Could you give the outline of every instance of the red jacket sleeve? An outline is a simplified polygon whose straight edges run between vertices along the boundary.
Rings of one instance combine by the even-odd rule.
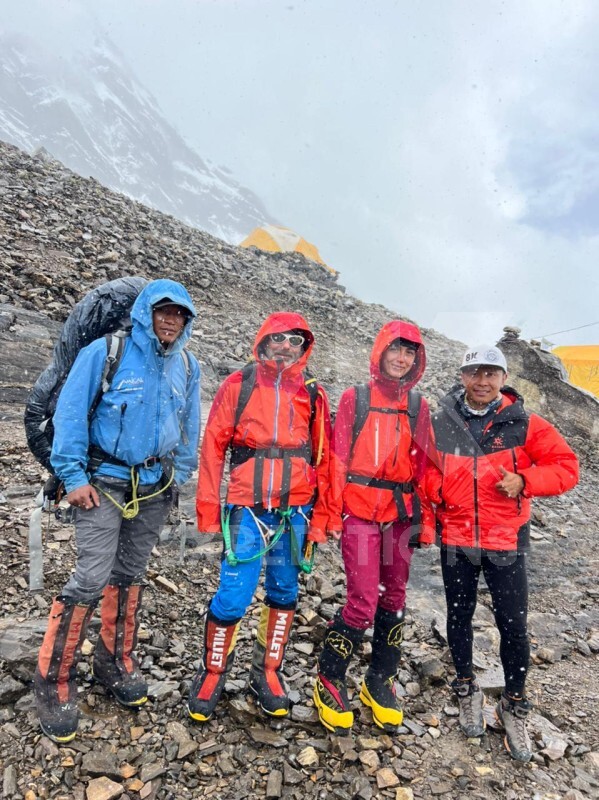
[[[429,430],[429,457],[426,467],[423,482],[424,491],[428,500],[435,505],[441,504],[442,500],[441,493],[443,476],[441,467],[442,461],[441,455],[436,448],[434,429],[431,423]]]
[[[331,426],[329,402],[325,392],[320,385],[316,401],[316,411],[311,433],[317,484],[317,497],[312,514],[308,538],[315,542],[326,542],[326,530],[329,529],[329,512],[328,508],[329,494],[330,459]]]
[[[228,377],[221,385],[214,399],[207,422],[201,447],[196,504],[198,531],[208,533],[217,533],[221,531],[221,512],[220,489],[224,469],[226,453],[234,432],[234,422],[241,383],[233,383]]]
[[[579,477],[579,469],[577,457],[561,435],[548,421],[535,414],[531,414],[524,450],[533,462],[533,466],[518,471],[526,483],[522,494],[526,497],[558,495],[571,489],[577,484]]]
[[[421,505],[421,526],[419,541],[423,544],[433,543],[435,539],[435,514],[426,490],[426,480],[427,470],[435,463],[432,454],[433,447],[431,439],[431,422],[429,406],[423,397],[412,442],[410,453],[414,486]]]

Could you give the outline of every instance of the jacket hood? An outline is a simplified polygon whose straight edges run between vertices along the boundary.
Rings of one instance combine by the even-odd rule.
[[[425,347],[419,330],[416,325],[400,320],[393,320],[382,327],[375,340],[370,357],[370,372],[373,379],[382,386],[396,390],[399,384],[402,391],[407,391],[415,386],[421,378],[425,370],[426,364],[426,358]],[[391,343],[398,338],[402,338],[419,345],[413,366],[405,377],[399,381],[392,380],[383,374],[380,367],[382,356]]]
[[[305,349],[299,359],[287,368],[286,372],[298,373],[305,369],[314,344],[314,336],[306,320],[299,314],[292,312],[276,312],[267,317],[259,329],[254,342],[253,353],[256,362],[278,373],[278,368],[276,362],[267,360],[261,357],[261,344],[266,337],[273,333],[282,333],[300,329],[306,337]]]
[[[152,309],[154,305],[164,300],[171,300],[173,304],[179,305],[187,309],[191,315],[178,338],[167,350],[168,354],[181,351],[192,334],[193,318],[197,317],[197,312],[187,290],[179,283],[169,279],[158,279],[147,284],[138,296],[132,308],[131,315],[133,326],[132,336],[136,338],[140,335],[147,337],[156,344],[157,349],[163,348],[153,330],[153,322]]]

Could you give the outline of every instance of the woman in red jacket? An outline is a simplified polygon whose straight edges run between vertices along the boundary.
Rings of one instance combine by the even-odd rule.
[[[528,589],[526,567],[531,497],[562,494],[576,485],[578,478],[578,459],[554,427],[538,415],[526,413],[521,396],[506,386],[507,366],[503,353],[495,346],[483,345],[467,350],[461,366],[462,385],[455,387],[442,401],[432,420],[437,465],[427,470],[426,490],[437,509],[437,519],[441,534],[441,561],[448,610],[447,635],[457,675],[452,685],[460,706],[460,725],[467,737],[479,737],[485,730],[483,714],[484,696],[474,677],[472,659],[472,619],[476,605],[477,585],[482,570],[491,594],[494,612],[501,639],[500,654],[505,676],[505,690],[495,712],[505,728],[505,746],[515,760],[528,761],[533,756],[525,722],[530,706],[523,693],[530,657],[527,624]],[[425,531],[425,540],[434,542],[434,533]]]
[[[194,721],[203,722],[212,717],[233,659],[238,628],[258,584],[266,542],[270,535],[273,546],[266,554],[265,595],[250,673],[250,686],[263,710],[274,717],[285,716],[290,708],[287,693],[280,671],[296,608],[304,540],[324,541],[328,518],[326,499],[328,486],[330,423],[328,401],[323,389],[304,373],[315,340],[306,320],[298,314],[278,312],[269,316],[258,331],[254,345],[255,362],[225,378],[214,400],[206,426],[201,450],[197,502],[198,530],[208,533],[221,533],[221,508],[220,491],[227,452],[231,453],[231,467],[224,518],[225,550],[218,591],[210,602],[205,625],[203,659],[189,693],[188,710]]]
[[[331,451],[330,530],[342,531],[342,549],[347,581],[347,603],[336,615],[328,630],[319,662],[319,672],[314,691],[314,699],[322,724],[331,731],[344,733],[353,723],[345,680],[348,665],[367,628],[374,624],[372,659],[360,692],[360,700],[372,710],[374,722],[384,730],[395,731],[402,721],[402,712],[395,696],[394,680],[399,664],[406,591],[413,542],[418,540],[421,523],[433,524],[432,510],[420,490],[419,482],[424,475],[430,419],[427,403],[413,388],[421,378],[426,364],[425,350],[418,327],[406,322],[392,321],[383,327],[375,340],[370,361],[371,380],[367,386],[352,387],[342,395],[336,419]]]

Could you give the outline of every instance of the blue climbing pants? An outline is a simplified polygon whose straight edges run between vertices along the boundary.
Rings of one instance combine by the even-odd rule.
[[[231,567],[223,557],[219,587],[210,604],[210,610],[221,622],[236,621],[243,617],[257,588],[263,561],[265,565],[265,603],[278,608],[294,608],[298,594],[298,577],[300,570],[300,560],[312,505],[298,507],[293,507],[285,531],[274,547],[261,558]],[[261,534],[261,528],[270,529],[274,533],[283,520],[276,510],[257,513],[247,507],[233,506],[229,522],[232,546],[236,556],[241,559],[248,558],[260,552],[266,546]]]

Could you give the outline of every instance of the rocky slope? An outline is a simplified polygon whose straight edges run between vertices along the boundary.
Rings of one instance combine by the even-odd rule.
[[[57,164],[31,158],[12,147],[0,144],[0,478],[0,770],[5,798],[89,798],[325,798],[496,797],[576,800],[596,795],[599,787],[598,690],[599,617],[596,586],[598,525],[597,518],[596,401],[558,386],[557,377],[536,358],[536,378],[525,362],[534,355],[525,342],[506,342],[511,357],[527,371],[513,377],[535,388],[532,402],[565,428],[569,416],[576,420],[568,435],[584,457],[583,482],[569,495],[536,504],[530,577],[533,659],[529,690],[536,707],[531,723],[535,747],[534,760],[526,767],[511,762],[493,725],[492,706],[501,685],[497,641],[488,594],[483,589],[476,618],[476,663],[488,696],[490,731],[479,740],[466,741],[457,730],[456,709],[446,685],[452,674],[443,630],[444,604],[436,550],[415,553],[409,597],[410,615],[398,688],[406,707],[406,726],[397,737],[379,736],[368,714],[360,709],[352,736],[342,739],[327,736],[316,721],[310,698],[316,658],[325,624],[344,597],[341,559],[336,545],[320,548],[316,571],[305,580],[295,634],[288,651],[286,673],[294,703],[291,719],[275,727],[256,710],[246,686],[250,649],[257,624],[258,602],[253,605],[242,628],[238,657],[217,715],[204,727],[191,727],[182,705],[199,656],[203,612],[216,585],[220,542],[193,540],[193,486],[187,489],[182,512],[190,547],[181,546],[180,526],[169,527],[151,561],[140,650],[150,681],[150,703],[137,714],[120,709],[90,680],[89,657],[81,661],[81,733],[70,747],[58,748],[38,732],[29,684],[51,597],[62,585],[74,562],[73,528],[52,518],[47,522],[44,593],[28,592],[27,538],[29,517],[43,474],[27,452],[20,416],[28,388],[49,358],[52,339],[71,306],[92,286],[123,274],[172,277],[188,285],[201,313],[191,347],[203,365],[205,407],[224,374],[248,358],[255,329],[266,314],[277,309],[300,310],[310,321],[318,338],[313,367],[336,403],[342,388],[366,377],[369,350],[376,331],[393,313],[350,297],[327,272],[299,257],[274,256],[242,251],[81,178]],[[429,398],[452,384],[463,346],[425,329],[429,364],[423,386]],[[369,653],[369,642],[351,671],[351,688],[358,687]],[[97,634],[97,623],[85,648],[89,655]],[[551,401],[559,393],[559,409]]]

